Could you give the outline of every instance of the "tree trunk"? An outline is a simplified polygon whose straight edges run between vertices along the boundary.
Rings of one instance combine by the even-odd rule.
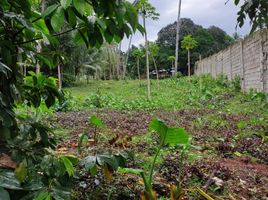
[[[111,57],[110,52],[110,47],[107,47],[107,51],[109,63],[109,79],[112,80],[113,78],[112,69],[113,71],[113,66]]]
[[[159,88],[159,76],[157,66],[153,55],[152,57],[153,61],[156,72],[157,84],[158,90]]]
[[[125,66],[124,77],[124,79],[127,72],[128,61],[129,57],[130,49],[132,41],[132,36],[131,34],[128,46],[127,54],[126,55],[126,59],[125,57],[126,61],[125,59]]]
[[[190,78],[191,74],[190,61],[190,50],[188,50],[188,75]]]
[[[150,101],[151,97],[150,79],[149,63],[149,59],[148,44],[147,33],[146,29],[145,14],[144,12],[146,11],[143,11],[143,24],[145,32],[145,45],[146,57],[146,61],[147,77],[147,97]]]
[[[140,84],[141,79],[140,75],[139,62],[139,57],[137,57],[137,69],[139,82]]]
[[[176,36],[176,43],[175,58],[175,71],[174,75],[176,76],[178,69],[178,59],[179,43],[179,39],[180,23],[181,7],[181,1],[183,0],[179,0],[178,7],[178,14],[177,21]]]
[[[62,75],[61,70],[61,64],[59,64],[57,70],[58,68],[58,89],[61,90],[62,88],[62,77],[61,73]]]
[[[38,40],[37,43],[37,52],[40,53],[42,52],[42,44],[41,40]],[[45,9],[45,0],[41,0],[41,13],[43,13]],[[41,67],[39,63],[37,61],[36,69],[36,73],[40,73],[41,70],[40,69]]]

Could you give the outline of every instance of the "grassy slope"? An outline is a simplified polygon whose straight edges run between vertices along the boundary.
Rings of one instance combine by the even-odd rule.
[[[95,107],[96,95],[98,95],[101,103],[101,107],[106,108],[124,109],[143,110],[152,110],[159,109],[164,110],[199,109],[213,109],[230,113],[259,114],[266,116],[268,112],[265,106],[265,101],[261,101],[261,97],[256,92],[252,92],[249,94],[245,94],[241,92],[235,92],[231,83],[227,83],[225,79],[216,81],[212,80],[211,77],[203,77],[201,84],[200,82],[201,78],[192,77],[190,82],[188,78],[160,80],[159,88],[155,80],[152,81],[152,100],[147,102],[146,93],[146,83],[144,80],[140,83],[134,80],[122,81],[92,81],[87,85],[83,85],[67,89],[76,99],[76,104],[73,104],[74,109],[79,109],[82,107]]]

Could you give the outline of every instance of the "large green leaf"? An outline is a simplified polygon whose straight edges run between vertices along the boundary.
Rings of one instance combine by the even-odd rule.
[[[86,2],[83,0],[73,0],[74,7],[75,7],[78,12],[82,15],[86,14],[85,13],[86,7]]]
[[[50,6],[42,13],[42,17],[47,17],[48,16],[56,10],[59,5],[55,4],[54,4]]]
[[[39,20],[34,23],[33,22],[33,27],[37,30],[44,34],[48,35],[49,33],[49,31],[45,23],[44,19],[41,19]]]
[[[153,119],[150,123],[149,125],[149,129],[150,131],[154,131],[160,134],[161,138],[161,139],[165,138],[168,128],[161,120],[157,119]]]
[[[99,155],[97,158],[98,164],[102,166],[105,164],[107,164],[115,170],[118,168],[118,164],[117,160],[113,155],[109,154],[102,154],[104,155]]]
[[[47,192],[42,192],[34,199],[37,200],[50,200],[51,198],[50,194]]]
[[[58,200],[70,200],[72,195],[71,194],[71,189],[64,187],[56,186],[58,187],[54,187],[52,190],[51,195],[53,198],[53,199]]]
[[[88,156],[84,158],[80,161],[80,164],[84,166],[86,169],[86,170],[90,171],[90,169],[92,169],[96,164],[96,157],[94,156]]]
[[[168,128],[167,133],[165,140],[165,142],[166,144],[175,145],[179,144],[184,145],[188,144],[189,142],[189,138],[190,140],[189,134],[182,128]]]
[[[74,27],[76,26],[77,20],[76,16],[71,8],[69,9],[68,10],[68,21],[71,26]]]
[[[62,0],[60,1],[63,8],[65,9],[69,7],[72,1],[73,0]]]
[[[70,161],[68,157],[63,156],[59,158],[62,160],[62,161],[68,174],[70,177],[73,176],[74,176],[74,168],[72,162]]]
[[[64,24],[64,11],[63,7],[59,6],[55,12],[53,14],[51,20],[51,25],[55,32],[59,32]]]
[[[0,188],[0,200],[10,200],[10,197],[8,192],[1,187]]]
[[[15,177],[21,182],[22,182],[26,179],[27,175],[27,165],[23,162],[19,164],[19,165],[15,170]]]
[[[1,170],[3,171],[0,171],[0,186],[4,188],[16,190],[22,190],[22,187],[20,186],[20,182],[16,179],[15,174],[14,172],[5,170]]]

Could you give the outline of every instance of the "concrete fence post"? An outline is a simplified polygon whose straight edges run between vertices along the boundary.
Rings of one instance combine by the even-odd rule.
[[[229,56],[230,70],[230,78],[232,81],[233,77],[233,73],[232,75],[233,71],[232,60],[232,46],[230,46],[229,51]]]
[[[243,47],[244,49],[243,44],[243,40],[241,40],[240,43],[240,53],[241,55],[240,60],[241,58],[240,62],[241,66],[241,70],[242,78],[241,76],[242,82],[242,89],[245,90],[245,75],[244,62],[244,58]]]
[[[260,85],[261,83],[260,87],[262,92],[265,92],[265,82],[264,77],[265,79],[264,74],[264,66],[265,62],[264,64],[265,60],[264,58],[265,56],[264,57],[263,42],[264,44],[263,37],[263,32],[261,32],[259,36],[260,38],[259,37],[260,43]]]

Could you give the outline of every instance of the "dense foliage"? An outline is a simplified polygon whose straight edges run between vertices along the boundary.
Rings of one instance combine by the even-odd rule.
[[[234,0],[235,5],[239,5],[240,2],[242,4],[239,11],[237,14],[238,15],[237,20],[239,27],[242,27],[244,24],[246,20],[247,16],[248,16],[251,22],[252,26],[251,32],[253,32],[259,28],[263,28],[268,27],[268,20],[267,16],[268,10],[268,2],[265,0],[251,0],[242,2],[239,0]]]
[[[31,72],[24,79],[22,75],[27,75],[27,66],[39,66],[52,68],[56,67],[60,68],[66,62],[67,58],[61,48],[58,37],[70,32],[75,43],[98,48],[105,42],[120,42],[124,36],[128,36],[138,29],[143,30],[138,23],[138,15],[132,4],[126,1],[106,1],[62,0],[58,2],[51,1],[45,10],[43,6],[40,14],[37,1],[27,0],[23,1],[17,0],[5,0],[0,2],[0,109],[0,128],[1,154],[2,162],[7,163],[3,166],[10,169],[1,169],[0,189],[4,192],[6,199],[16,199],[25,196],[25,199],[70,199],[69,180],[75,175],[73,166],[77,164],[77,158],[70,156],[61,156],[54,152],[55,143],[50,129],[46,127],[39,117],[39,107],[44,104],[48,108],[55,104],[57,98],[61,103],[62,95],[58,90],[55,79]],[[15,103],[23,102],[27,105],[34,107],[34,115],[22,115],[16,116],[14,111]],[[43,44],[41,52],[39,46]],[[20,190],[19,194],[14,190]],[[5,189],[10,190],[8,194]],[[93,65],[91,62],[86,65]]]
[[[193,20],[186,18],[181,18],[180,39],[180,44],[184,36],[191,34],[195,39],[198,43],[198,47],[192,52],[192,56],[191,65],[193,66],[195,62],[199,59],[199,56],[205,57],[212,54],[217,52],[225,48],[234,42],[234,39],[230,36],[226,34],[223,30],[215,26],[212,26],[207,29],[199,25],[194,24]],[[175,55],[176,28],[176,22],[175,22],[164,27],[159,31],[158,36],[156,43],[159,47],[159,52],[157,56],[155,56],[156,61],[160,69],[169,69],[172,67],[171,63],[168,58]],[[182,49],[180,45],[179,52],[179,59],[178,68],[180,72],[187,75],[187,50]],[[131,73],[136,72],[136,60],[134,55],[130,53],[129,64],[129,72]],[[141,59],[141,66],[145,66],[145,59]],[[149,69],[153,70],[155,68],[152,62]],[[133,46],[131,51],[134,51],[137,47]],[[145,47],[138,47],[142,50]],[[141,67],[141,73],[143,74],[143,70]]]

